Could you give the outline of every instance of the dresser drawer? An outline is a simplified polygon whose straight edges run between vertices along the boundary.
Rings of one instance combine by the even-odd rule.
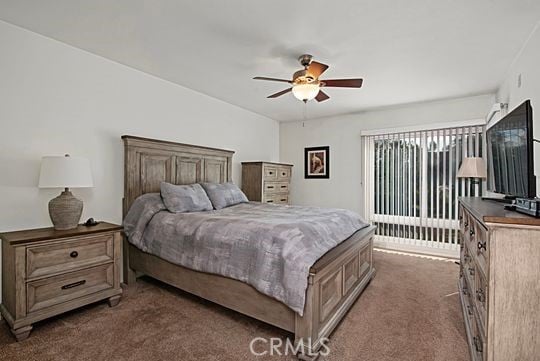
[[[487,311],[487,307],[488,289],[486,280],[482,272],[476,272],[475,277],[475,289],[473,297],[475,307],[479,316],[478,323],[482,326],[483,330],[486,330]]]
[[[469,287],[468,287],[466,278],[462,275],[460,279],[460,290],[463,294],[462,298],[464,305],[464,314],[465,322],[467,322],[470,326],[474,321],[474,311],[471,297],[470,296]]]
[[[464,300],[465,299],[472,305],[471,300],[472,302],[471,295],[472,289],[470,284],[467,278],[463,273],[460,278],[460,291]]]
[[[267,193],[280,193],[287,192],[288,194],[289,188],[289,183],[287,182],[264,182],[264,192]]]
[[[471,239],[471,253],[474,248],[476,254],[476,258],[479,265],[483,272],[486,273],[489,257],[489,234],[487,230],[483,226],[475,222],[474,235]]]
[[[478,361],[484,361],[486,358],[486,342],[484,334],[478,323],[478,321],[475,316],[475,320],[471,321],[472,333],[472,352],[473,360]]]
[[[291,171],[290,167],[279,167],[278,170],[278,179],[287,181],[290,179],[291,175]]]
[[[289,200],[288,199],[288,194],[268,194],[270,195],[265,195],[264,199],[264,203],[275,204],[288,204]]]
[[[27,268],[27,279],[30,279],[78,269],[101,263],[109,262],[113,260],[113,234],[82,238],[75,240],[68,240],[58,243],[33,247],[28,247],[26,250],[27,260],[26,264]]]
[[[56,305],[65,302],[114,287],[114,265],[111,263],[78,271],[29,282],[27,284],[27,306],[28,312],[32,312]]]
[[[467,269],[472,259],[469,249],[470,248],[466,245],[464,243],[461,247],[460,252],[460,261],[462,268],[463,269]]]
[[[462,241],[464,244],[468,242],[470,238],[469,239],[470,223],[470,218],[471,218],[465,209],[461,208],[460,217],[459,215],[460,223],[460,229],[462,237]]]
[[[278,178],[278,167],[276,166],[272,166],[264,165],[263,170],[264,180],[270,180],[270,181],[279,179]]]
[[[472,261],[468,263],[462,268],[464,277],[467,281],[467,283],[470,287],[470,294],[474,293],[475,287],[475,276],[478,271],[477,270],[475,265]]]

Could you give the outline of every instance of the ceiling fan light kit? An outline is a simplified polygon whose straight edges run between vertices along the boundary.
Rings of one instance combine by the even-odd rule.
[[[363,79],[340,79],[320,80],[319,76],[328,69],[329,66],[312,60],[312,56],[308,54],[303,54],[298,59],[300,64],[305,68],[294,73],[292,80],[264,77],[256,77],[253,79],[260,80],[290,83],[292,87],[271,95],[267,98],[276,98],[292,91],[294,97],[304,102],[314,99],[320,102],[327,100],[330,97],[320,89],[326,87],[337,87],[358,88],[362,87]]]
[[[306,102],[315,98],[318,94],[320,90],[320,86],[319,82],[315,83],[303,83],[295,84],[292,88],[292,92],[295,97],[299,100]]]

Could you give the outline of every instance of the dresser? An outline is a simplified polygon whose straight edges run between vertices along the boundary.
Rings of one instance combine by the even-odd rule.
[[[255,201],[272,204],[289,204],[290,183],[292,172],[292,165],[283,163],[261,162],[242,162],[242,189],[250,201]]]
[[[459,212],[461,240],[460,273],[459,290],[472,361],[540,361],[540,219],[505,210],[503,204],[471,197],[459,199]]]
[[[89,227],[81,225],[74,230],[59,231],[47,228],[1,233],[0,238],[2,242],[2,302],[0,312],[10,326],[11,331],[18,341],[26,339],[31,332],[33,323],[87,304],[106,299],[111,307],[119,302],[121,293],[120,280],[122,227],[114,224],[102,222],[95,226]]]

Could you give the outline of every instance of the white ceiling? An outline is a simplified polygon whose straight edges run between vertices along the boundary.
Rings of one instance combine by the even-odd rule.
[[[363,89],[326,89],[332,99],[322,103],[310,102],[307,106],[308,117],[313,118],[361,111],[369,108],[493,92],[499,85],[512,61],[540,17],[540,1],[536,0],[342,0],[338,1],[318,0],[305,1],[277,0],[267,1],[245,0],[181,1],[145,0],[0,0],[0,19],[61,41],[280,121],[297,120],[303,118],[303,104],[290,94],[276,99],[265,99],[268,95],[283,89],[285,84],[252,80],[253,75],[290,78],[300,67],[295,59],[302,53],[312,53],[317,60],[330,65],[325,78],[364,77]]]

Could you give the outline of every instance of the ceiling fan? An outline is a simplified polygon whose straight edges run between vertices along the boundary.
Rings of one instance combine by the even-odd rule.
[[[326,87],[335,87],[358,88],[362,87],[363,79],[331,79],[325,80],[319,79],[320,75],[327,70],[329,66],[312,60],[313,56],[308,54],[303,54],[298,59],[304,69],[298,71],[293,74],[292,80],[281,79],[265,77],[255,77],[252,79],[291,83],[292,87],[271,95],[266,98],[276,98],[292,91],[293,94],[296,98],[305,102],[314,99],[320,102],[324,101],[330,98],[321,88]]]

